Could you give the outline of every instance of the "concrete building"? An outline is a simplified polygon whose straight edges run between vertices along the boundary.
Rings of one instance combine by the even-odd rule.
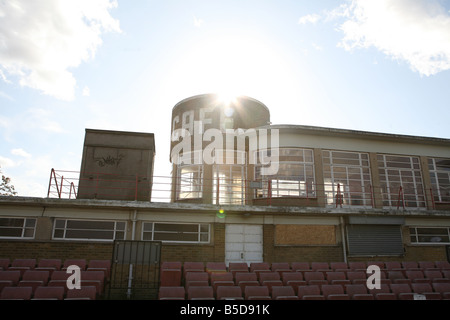
[[[297,125],[271,125],[268,107],[250,97],[241,97],[230,104],[223,104],[213,95],[202,95],[183,100],[173,108],[171,150],[173,169],[171,186],[167,191],[167,202],[144,199],[80,197],[76,199],[53,198],[0,197],[0,256],[13,258],[32,256],[36,258],[55,256],[62,258],[83,256],[89,259],[110,259],[114,251],[113,240],[154,241],[161,243],[161,261],[267,262],[327,261],[424,261],[450,260],[450,140]],[[127,175],[140,175],[142,171],[151,183],[153,144],[149,143],[139,152],[141,166],[136,169],[126,166]],[[112,145],[118,146],[123,136],[132,138],[125,143],[131,148],[128,141],[139,142],[135,134],[110,132]],[[84,159],[98,159],[90,149],[88,134],[99,132],[87,131]],[[227,138],[232,135],[234,153],[227,154]],[[225,152],[219,153],[218,132],[222,135]],[[263,171],[272,165],[276,165],[277,172]],[[84,161],[81,170],[90,171]],[[139,192],[141,185],[137,184],[133,192]],[[243,135],[242,145],[236,143]]]

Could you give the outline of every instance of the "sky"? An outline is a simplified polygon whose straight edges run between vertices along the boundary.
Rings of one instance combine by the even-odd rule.
[[[162,0],[0,0],[0,170],[10,178],[19,196],[46,197],[51,169],[80,171],[85,128],[154,133],[156,142],[155,175],[170,176],[171,170],[169,159],[171,112],[176,103],[188,97],[206,93],[223,93],[249,96],[262,102],[270,109],[272,123],[316,126],[450,139],[450,0]]]

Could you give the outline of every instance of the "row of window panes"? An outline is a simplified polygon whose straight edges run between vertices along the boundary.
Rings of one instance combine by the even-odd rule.
[[[183,224],[161,223],[144,222],[143,224],[142,239],[152,241],[175,242],[209,243],[210,239],[210,224]]]
[[[415,227],[410,229],[410,235],[411,243],[428,243],[432,244],[439,243],[450,243],[450,228],[448,227],[441,228],[435,227]]]
[[[36,218],[0,218],[0,238],[17,238],[30,239],[34,238],[35,229],[36,225]]]
[[[450,202],[450,159],[443,159],[431,158],[433,159],[428,159],[428,163],[430,172],[431,183],[433,187],[433,193],[434,201],[441,202]]]

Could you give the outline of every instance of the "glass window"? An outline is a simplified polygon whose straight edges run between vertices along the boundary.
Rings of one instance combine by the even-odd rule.
[[[262,169],[271,165],[261,165],[262,161],[258,158],[262,158],[265,152],[270,156],[270,150],[263,150],[256,154],[257,159],[255,167],[255,181],[262,181],[262,188],[256,190],[256,197],[259,198],[271,196],[272,197],[315,197],[315,184],[314,163],[313,150],[309,149],[295,148],[279,148],[278,171],[276,175],[262,175]]]
[[[246,170],[245,165],[213,165],[213,202],[216,204],[244,204],[245,200],[245,192]]]
[[[450,227],[414,227],[410,229],[410,235],[411,243],[435,244],[439,243],[444,244],[450,244]]]
[[[71,220],[57,219],[54,224],[53,239],[78,240],[93,240],[104,241],[121,240],[125,239],[126,222],[108,221],[80,220]]]
[[[436,158],[429,158],[428,162],[431,182],[434,201],[439,202],[450,202],[450,159]]]
[[[2,217],[0,220],[0,238],[15,238],[30,239],[34,238],[36,223],[36,218],[12,218]]]
[[[210,224],[196,224],[162,223],[144,222],[142,229],[142,240],[154,241],[186,243],[209,243],[210,239]]]
[[[378,161],[380,180],[381,191],[383,196],[383,206],[390,207],[403,206],[411,208],[424,208],[426,205],[425,201],[422,176],[418,157],[383,155],[378,155]]]
[[[177,197],[178,200],[187,199],[202,198],[203,172],[203,165],[187,165],[178,167],[178,172]]]
[[[323,151],[322,155],[324,167],[323,166],[326,200],[328,205],[344,205],[367,206],[372,206],[372,200],[371,177],[370,171],[369,158],[367,153],[363,153],[339,151],[333,151]]]

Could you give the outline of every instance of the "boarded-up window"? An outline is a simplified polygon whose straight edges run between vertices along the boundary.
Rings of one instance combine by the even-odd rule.
[[[335,226],[321,225],[277,225],[275,228],[275,244],[278,245],[336,245],[336,233]]]
[[[368,224],[366,225],[350,225],[347,227],[348,247],[348,251],[349,255],[364,256],[379,256],[400,255],[404,254],[402,237],[400,225],[374,225]]]

